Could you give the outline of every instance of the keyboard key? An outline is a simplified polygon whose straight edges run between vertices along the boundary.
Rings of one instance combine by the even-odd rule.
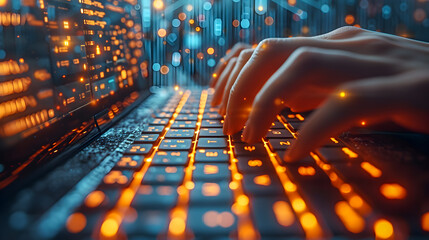
[[[251,155],[254,156],[258,156],[262,155],[263,156],[267,155],[266,149],[262,143],[251,144],[243,143],[236,143],[234,146],[236,156],[247,156]]]
[[[177,185],[181,184],[182,181],[184,176],[184,167],[178,166],[151,166],[148,170],[143,178],[142,185],[150,185],[152,184],[163,185],[169,184],[173,185]]]
[[[168,118],[168,119],[172,117],[173,114],[170,112],[157,112],[151,115],[154,117],[159,118]]]
[[[198,114],[196,113],[192,113],[188,114],[179,114],[176,118],[176,120],[186,121],[189,120],[197,120],[198,118]]]
[[[305,237],[304,233],[299,221],[296,217],[288,200],[283,196],[274,198],[260,197],[256,197],[251,200],[253,218],[255,222],[256,227],[259,231],[261,235],[261,239],[265,239],[271,237],[277,237],[280,239],[290,236],[295,238],[304,239]]]
[[[183,109],[179,112],[182,114],[198,114],[199,112],[199,107],[197,106],[193,109]]]
[[[192,138],[194,135],[194,130],[192,129],[171,129],[167,132],[166,137],[167,138]]]
[[[223,133],[223,129],[221,128],[201,128],[200,130],[199,137],[225,137],[225,135]]]
[[[280,150],[287,150],[290,146],[295,140],[293,139],[270,139],[269,141],[271,150],[275,151]]]
[[[129,185],[132,179],[133,172],[131,171],[125,170],[119,171],[121,170],[111,170],[103,179],[103,183],[102,181],[101,187],[116,188],[123,188]]]
[[[206,164],[199,163],[195,164],[195,169],[193,172],[193,180],[196,181],[205,181],[210,182],[225,181],[229,181],[231,177],[231,176],[228,164]]]
[[[183,151],[157,151],[152,161],[151,165],[182,165],[182,166],[186,165],[186,164],[188,160],[188,156],[189,152]]]
[[[201,128],[202,127],[206,128],[209,127],[214,127],[218,128],[223,127],[223,122],[220,121],[222,120],[212,120],[206,119],[208,120],[202,120]]]
[[[191,147],[192,141],[189,139],[164,139],[161,143],[159,147],[160,150],[189,150]]]
[[[219,182],[195,182],[195,188],[191,191],[190,198],[190,206],[197,205],[207,205],[205,204],[215,205],[219,204],[223,205],[227,204],[231,205],[233,201],[233,197],[231,189],[229,187],[229,182],[225,181]]]
[[[158,140],[159,134],[142,134],[140,137],[135,140],[135,142],[140,143],[152,143],[156,142],[157,138]]]
[[[121,157],[119,161],[116,164],[114,168],[115,169],[120,170],[127,169],[132,170],[136,170],[140,168],[143,164],[143,159],[145,159],[141,156],[137,156],[137,155],[135,156],[127,156]]]
[[[141,185],[138,190],[136,195],[131,205],[133,207],[140,210],[141,209],[147,208],[153,209],[157,208],[166,209],[172,208],[175,204],[177,200],[177,192],[175,186],[163,185],[155,186],[145,185]]]
[[[229,162],[229,156],[227,150],[221,149],[198,149],[196,153],[195,160],[195,162],[211,162],[215,163],[224,162]]]
[[[169,209],[147,209],[149,210],[137,211],[137,218],[135,221],[131,222],[124,221],[122,225],[124,230],[128,235],[137,237],[135,239],[155,239],[161,234],[167,231],[168,225],[168,219]],[[135,235],[143,235],[143,237],[138,237]]]
[[[293,135],[286,129],[269,129],[267,134],[266,136],[268,139],[273,138],[293,138]]]
[[[133,144],[123,153],[127,154],[136,155],[146,155],[150,153],[152,149],[152,144]]]
[[[264,174],[260,175],[252,174],[246,174],[242,176],[244,182],[243,187],[246,193],[250,196],[257,196],[280,195],[284,194],[282,187],[279,180],[277,179],[275,175],[271,174]]]
[[[165,126],[157,125],[149,125],[144,131],[143,129],[143,133],[161,133],[163,131],[164,127]]]
[[[236,231],[237,225],[237,217],[231,210],[231,205],[225,205],[223,206],[197,207],[191,206],[189,209],[189,215],[187,219],[187,225],[192,231],[195,235],[196,239],[229,239],[230,234]]]
[[[81,208],[85,210],[86,211],[96,211],[102,209],[109,209],[113,207],[116,203],[120,197],[121,189],[118,188],[114,189],[107,189],[97,188],[97,189],[93,191],[86,196],[83,204]]]
[[[293,128],[295,131],[298,131],[301,127],[303,123],[304,122],[289,122],[289,123]]]
[[[220,120],[224,118],[216,112],[207,112],[209,113],[204,113],[203,116],[203,118],[201,119],[206,120]]]
[[[150,119],[149,124],[154,125],[166,125],[169,121],[169,119],[167,118],[155,118],[151,120]]]
[[[359,159],[358,155],[353,152],[348,152],[348,148],[344,148],[338,147],[339,148],[327,147],[321,147],[316,150],[319,155],[328,162],[330,163],[335,162],[346,162],[351,161],[360,162],[360,157]],[[345,153],[347,152],[350,154],[349,155]]]
[[[222,138],[199,138],[197,147],[200,148],[225,148],[227,147],[227,143],[226,139]]]
[[[237,161],[238,166],[238,170],[242,173],[250,173],[259,174],[270,173],[274,173],[274,169],[271,164],[269,159],[268,156],[239,156],[238,158],[237,156],[238,162]]]
[[[272,123],[270,127],[272,129],[285,129],[285,126],[283,125],[284,124],[278,121],[276,121]]]
[[[172,124],[171,128],[178,128],[182,129],[183,128],[194,129],[196,126],[196,121],[176,121]]]

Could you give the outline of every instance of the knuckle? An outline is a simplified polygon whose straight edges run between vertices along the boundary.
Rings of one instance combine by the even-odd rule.
[[[296,63],[308,63],[308,62],[317,60],[316,57],[318,56],[317,51],[317,49],[313,47],[312,47],[305,46],[297,48],[292,54],[294,55]]]

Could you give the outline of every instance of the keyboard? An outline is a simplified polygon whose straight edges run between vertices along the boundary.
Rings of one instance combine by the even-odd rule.
[[[423,236],[429,231],[429,206],[424,188],[427,178],[416,181],[390,170],[387,164],[361,155],[349,144],[337,138],[331,138],[330,142],[296,163],[286,163],[281,159],[284,153],[294,141],[306,115],[285,110],[272,125],[267,134],[260,142],[252,145],[242,142],[240,132],[232,136],[223,134],[223,117],[217,113],[217,108],[210,107],[212,92],[208,90],[176,91],[161,110],[154,112],[147,126],[140,135],[130,143],[109,173],[105,175],[98,187],[87,195],[82,204],[68,217],[65,227],[57,238],[64,239],[282,239],[286,237],[323,239],[332,237],[359,238],[400,239],[410,235]]]

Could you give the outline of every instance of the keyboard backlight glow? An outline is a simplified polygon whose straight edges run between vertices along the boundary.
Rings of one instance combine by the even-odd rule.
[[[348,148],[347,147],[343,147],[342,150],[343,152],[349,156],[349,158],[357,158],[358,156],[359,155]]]
[[[385,219],[380,219],[376,221],[374,225],[374,233],[375,231],[376,238],[383,239],[387,239],[393,236],[394,232],[394,231],[393,227],[391,223]]]
[[[395,183],[387,183],[380,186],[380,191],[382,195],[388,199],[403,199],[406,197],[407,193],[406,189],[400,185]]]
[[[365,227],[365,223],[364,219],[351,208],[348,203],[344,201],[341,201],[335,204],[335,211],[338,216],[343,223],[347,230],[353,233],[359,233],[363,231]]]
[[[360,166],[361,166],[362,169],[369,173],[372,177],[377,178],[381,177],[382,173],[381,170],[380,170],[368,162],[362,162]]]
[[[273,204],[273,211],[275,215],[277,222],[281,225],[287,227],[293,224],[295,220],[294,214],[293,214],[292,210],[287,202],[283,201],[278,201]]]
[[[66,223],[66,229],[71,233],[78,233],[82,231],[85,228],[86,224],[86,218],[84,214],[77,212],[69,216]]]
[[[429,212],[427,212],[423,214],[421,218],[421,225],[423,230],[429,232]]]

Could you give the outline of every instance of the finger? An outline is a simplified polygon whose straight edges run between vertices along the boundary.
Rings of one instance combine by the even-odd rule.
[[[228,79],[226,85],[224,89],[222,101],[219,110],[220,115],[224,115],[226,111],[226,108],[229,97],[230,90],[234,83],[237,77],[244,65],[245,65],[252,55],[254,51],[254,49],[244,49],[240,54],[237,60],[237,62]]]
[[[341,87],[339,91],[332,95],[324,105],[308,118],[298,133],[298,139],[285,155],[285,161],[292,162],[304,157],[315,148],[321,145],[332,136],[336,136],[354,126],[359,126],[378,123],[387,120],[392,119],[394,114],[400,112],[406,108],[403,104],[403,96],[409,94],[405,90],[403,74],[398,77],[383,77],[353,82]]]
[[[246,49],[251,48],[251,46],[247,44],[243,43],[236,43],[230,51],[225,57],[221,58],[215,69],[210,82],[210,87],[215,87],[218,80],[218,77],[221,75],[228,63],[230,59],[238,56],[242,50]]]
[[[261,137],[265,136],[266,132],[277,114],[285,107],[289,107],[298,112],[311,110],[315,108],[323,101],[341,84],[346,82],[369,77],[394,74],[403,69],[399,67],[395,67],[399,63],[382,57],[370,57],[346,51],[304,47],[299,49],[293,53],[277,72],[272,75],[255,98],[243,135],[243,140],[250,143],[258,141]]]
[[[371,36],[363,38],[356,35],[350,39],[327,40],[321,37],[278,39],[273,39],[265,40],[260,43],[252,56],[242,69],[230,91],[227,107],[227,115],[224,125],[224,131],[229,134],[233,134],[241,129],[244,125],[246,121],[254,99],[256,95],[268,79],[284,62],[290,55],[293,52],[297,49],[304,46],[328,49],[335,49],[354,52],[361,52],[368,53],[372,55],[371,51],[380,52],[379,46],[384,51],[390,51],[395,46],[390,42],[380,37],[375,33]],[[363,51],[361,47],[363,43],[367,44]]]
[[[237,60],[237,57],[233,57],[235,58],[231,58],[228,63],[218,80],[215,87],[215,90],[211,104],[212,106],[216,106],[221,102],[223,95],[226,83],[232,71],[232,70],[236,64]]]

